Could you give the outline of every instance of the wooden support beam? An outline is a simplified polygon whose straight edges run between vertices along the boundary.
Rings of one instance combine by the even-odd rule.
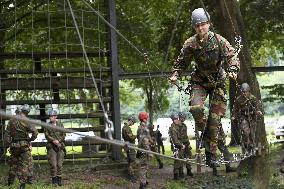
[[[99,99],[60,99],[59,101],[55,100],[23,100],[5,101],[1,101],[2,105],[20,105],[27,104],[31,105],[38,104],[42,104],[46,105],[51,104],[85,104],[96,103],[100,103]],[[107,103],[111,102],[111,97],[102,97],[104,102],[108,102]]]
[[[18,69],[2,69],[0,70],[0,74],[37,74],[62,73],[89,73],[89,68],[85,67],[87,68],[53,68],[49,69],[43,68],[40,70],[36,70]],[[97,68],[92,68],[92,70],[94,73],[97,72],[110,72],[110,68],[108,67],[95,67]]]
[[[280,71],[284,71],[284,66],[274,66],[270,67],[253,67],[251,68],[253,72],[271,72]]]
[[[91,131],[96,132],[100,132],[104,131],[105,127],[106,126],[96,126],[92,127],[83,127],[75,128],[71,128],[70,129],[75,130],[79,132],[87,132]],[[43,133],[43,129],[37,129],[39,133]],[[68,128],[66,128],[68,129],[70,128]]]
[[[26,59],[45,58],[83,58],[83,52],[74,51],[58,52],[51,52],[45,51],[47,52],[8,52],[0,53],[0,59]],[[90,57],[105,57],[110,55],[109,51],[105,51],[101,50],[102,51],[94,52],[87,52],[87,56]]]
[[[50,90],[55,88],[58,89],[77,89],[90,88],[94,88],[93,80],[90,78],[74,77],[58,76],[56,77],[32,78],[2,78],[0,82],[1,82],[1,89],[4,90],[35,90],[33,89],[40,90],[44,90],[42,89]],[[110,87],[111,85],[111,80],[105,81],[96,80],[96,82],[100,84],[104,87]]]

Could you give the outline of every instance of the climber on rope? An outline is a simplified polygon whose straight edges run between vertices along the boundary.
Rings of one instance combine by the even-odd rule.
[[[202,138],[204,142],[206,158],[206,164],[212,168],[213,168],[213,175],[217,175],[216,167],[220,166],[217,160],[217,154],[218,132],[221,125],[221,118],[224,117],[226,109],[225,88],[225,81],[227,76],[235,80],[236,80],[240,67],[239,59],[235,55],[235,50],[225,38],[209,30],[211,25],[209,14],[202,8],[198,8],[193,11],[191,17],[192,26],[196,33],[197,34],[186,40],[176,61],[174,62],[172,75],[170,79],[171,83],[176,83],[178,78],[181,76],[181,71],[193,66],[193,59],[195,63],[195,69],[192,73],[190,83],[192,86],[190,105],[190,111],[194,118],[197,129],[202,132]],[[209,115],[205,117],[204,110],[205,100],[209,94]]]
[[[236,120],[238,126],[237,126],[240,131],[241,135],[241,140],[243,153],[254,153],[255,147],[256,146],[255,142],[255,135],[257,123],[257,120],[263,117],[264,112],[261,101],[256,98],[250,91],[250,87],[247,83],[243,83],[241,86],[241,92],[242,92],[236,99],[234,104],[232,116],[232,120]]]

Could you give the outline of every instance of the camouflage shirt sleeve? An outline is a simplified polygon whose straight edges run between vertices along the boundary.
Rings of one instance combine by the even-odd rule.
[[[37,138],[38,135],[38,132],[34,125],[29,125],[28,127],[29,133],[32,133],[32,135],[30,139],[28,140],[33,141]]]
[[[173,67],[172,68],[173,72],[177,71],[180,72],[182,70],[186,70],[191,64],[191,63],[193,59],[193,54],[191,50],[190,45],[193,39],[193,37],[192,37],[188,39],[187,39],[184,44],[182,48],[178,57],[174,63]]]
[[[173,127],[175,126],[171,126],[169,132],[171,139],[171,140],[175,147],[180,148],[181,148],[183,144],[182,143],[178,138],[178,133],[176,128]]]
[[[11,130],[10,127],[11,129],[10,120],[6,128],[4,136],[4,146],[9,146],[11,144],[12,140],[11,134]]]
[[[124,139],[125,141],[134,142],[136,138],[135,134],[134,136],[131,129],[129,126],[125,126],[124,128],[123,126],[123,133]]]
[[[231,69],[229,68],[235,68],[237,72],[239,71],[240,67],[240,63],[239,59],[235,56],[235,50],[227,40],[223,37],[218,34],[216,34],[220,44],[223,51],[223,55],[227,63],[227,65],[224,65],[230,69],[226,69],[229,70]]]

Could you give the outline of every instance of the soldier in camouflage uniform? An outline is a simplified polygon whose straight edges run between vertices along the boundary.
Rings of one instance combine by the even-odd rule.
[[[180,122],[181,122],[180,129],[181,140],[183,145],[185,146],[183,157],[183,158],[190,159],[192,156],[191,149],[193,148],[190,145],[189,139],[187,133],[187,127],[185,123],[184,123],[186,119],[186,115],[182,112],[179,112],[178,114]],[[192,171],[191,170],[191,165],[190,163],[186,163],[187,175],[192,177],[193,175]],[[184,173],[183,172],[183,165],[180,171],[180,177],[183,177]]]
[[[156,152],[158,152],[157,139],[157,134],[154,130],[154,125],[149,126],[151,125],[149,125],[148,130],[149,128],[149,132],[152,140],[152,143],[150,147],[151,149],[151,151]],[[154,156],[156,159],[159,165],[159,169],[162,169],[163,167],[163,163],[160,158],[159,156],[155,155]]]
[[[203,133],[206,157],[206,163],[213,168],[213,174],[217,173],[216,167],[218,166],[217,159],[217,147],[218,139],[217,137],[219,128],[221,123],[221,119],[224,115],[226,110],[225,87],[225,80],[227,76],[233,79],[237,79],[237,74],[239,70],[239,62],[235,55],[235,51],[226,39],[219,35],[209,31],[210,26],[209,15],[203,8],[198,8],[193,11],[191,17],[192,21],[192,25],[197,34],[186,40],[180,54],[174,64],[173,69],[173,73],[170,79],[171,83],[175,83],[180,75],[182,70],[186,70],[189,66],[195,68],[191,75],[191,92],[190,111],[194,118],[197,129]],[[204,107],[205,101],[208,95],[210,100],[209,111],[209,115],[206,117],[204,113]],[[192,60],[195,62],[193,67]]]
[[[50,171],[52,182],[52,184],[56,186],[57,185],[62,186],[62,167],[64,159],[65,153],[65,147],[64,142],[66,134],[55,130],[51,130],[45,129],[44,132],[46,138],[48,142],[47,147],[46,145],[47,150],[47,154],[48,160],[50,167]],[[57,120],[57,116],[58,112],[53,109],[49,109],[48,113],[50,120],[49,124],[50,124],[55,127],[60,127],[64,128],[63,124],[61,123]]]
[[[175,157],[183,159],[184,158],[184,154],[185,146],[182,141],[182,136],[180,132],[181,131],[180,126],[181,128],[181,123],[178,116],[179,115],[173,114],[171,116],[172,121],[173,121],[169,129],[170,142],[171,142],[173,152]],[[174,160],[174,166],[173,170],[174,176],[174,180],[177,180],[184,177],[183,170],[183,162],[176,160]]]
[[[129,142],[129,143],[134,145],[135,143],[136,135],[133,135],[132,131],[130,127],[136,122],[136,118],[132,115],[128,117],[128,122],[126,123],[124,123],[124,125],[122,129],[122,138],[123,138],[125,142]],[[135,182],[136,180],[134,172],[134,167],[136,163],[135,161],[136,159],[136,151],[132,149],[130,149],[126,147],[125,150],[127,155],[128,165],[128,173],[129,179],[131,182]]]
[[[151,138],[147,124],[147,121],[149,117],[147,112],[140,112],[138,116],[138,117],[140,121],[140,125],[137,131],[138,145],[138,147],[146,150],[150,150],[150,147],[153,142]],[[139,158],[140,162],[139,177],[140,175],[140,185],[139,189],[145,189],[148,183],[147,180],[147,173],[149,161],[149,157],[148,153],[143,153],[145,152],[138,151],[137,154],[137,158]]]
[[[257,119],[261,118],[263,116],[263,112],[262,103],[255,96],[251,94],[249,85],[246,83],[242,83],[241,88],[242,93],[235,101],[232,116],[232,120],[237,120],[238,124],[238,128],[240,129],[241,133],[241,140],[243,145],[243,149],[244,153],[247,152],[251,152],[254,150],[255,146],[255,131],[257,124]]]
[[[32,170],[32,163],[31,146],[30,142],[36,139],[38,134],[37,129],[33,126],[25,122],[17,120],[16,118],[12,118],[9,122],[4,136],[5,143],[9,145],[11,155],[8,162],[10,166],[8,177],[8,185],[12,185],[14,181],[16,176],[17,176],[20,182],[20,189],[24,189],[26,183],[31,184]],[[20,111],[17,116],[25,119],[30,111],[30,106],[26,104],[20,107]],[[33,134],[29,137],[29,133]]]

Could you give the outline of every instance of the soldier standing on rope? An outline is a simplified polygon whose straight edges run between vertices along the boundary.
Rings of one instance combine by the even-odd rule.
[[[140,121],[140,125],[137,131],[138,145],[138,147],[146,150],[150,150],[150,147],[153,142],[151,138],[147,124],[147,119],[148,121],[149,116],[147,112],[140,112],[138,116],[138,117]],[[149,154],[144,152],[138,151],[137,154],[137,158],[139,158],[140,162],[139,177],[140,175],[140,185],[139,189],[144,189],[146,188],[148,184],[147,179],[147,173],[149,161]]]
[[[48,142],[47,147],[46,145],[47,150],[47,154],[48,160],[50,167],[50,171],[52,182],[52,184],[56,186],[57,185],[62,186],[62,167],[64,159],[65,153],[65,147],[64,142],[66,134],[65,133],[54,130],[49,130],[45,129],[44,132],[46,138]],[[64,128],[63,124],[58,121],[57,118],[58,113],[55,109],[50,109],[48,112],[50,122],[48,123],[55,127],[59,127]]]
[[[262,104],[255,96],[251,94],[250,90],[250,86],[246,83],[242,83],[241,88],[242,93],[235,101],[234,106],[232,114],[232,120],[237,120],[238,124],[238,129],[240,129],[241,135],[241,140],[243,147],[243,151],[249,153],[254,151],[255,145],[255,134],[256,130],[257,120],[258,119],[262,117],[264,112],[263,111]]]
[[[155,131],[154,130],[154,125],[149,126],[151,125],[149,125],[148,130],[149,128],[149,132],[152,140],[152,143],[150,147],[151,149],[151,151],[156,152],[158,152],[157,141],[157,135]],[[155,155],[154,156],[156,159],[159,165],[159,169],[162,169],[163,167],[163,163],[160,158],[159,156]]]
[[[16,176],[18,177],[20,184],[20,189],[24,189],[26,183],[31,184],[32,170],[32,163],[31,146],[30,142],[35,140],[38,134],[37,129],[33,126],[25,122],[17,120],[16,118],[12,118],[9,122],[4,136],[4,140],[8,145],[10,149],[10,153],[11,155],[9,159],[8,163],[10,167],[8,177],[8,185],[12,185],[14,181]],[[30,111],[30,106],[26,104],[21,106],[20,110],[16,116],[23,118],[27,118],[27,116]],[[33,134],[29,137],[29,133]]]
[[[130,127],[136,122],[136,118],[132,115],[128,117],[128,122],[126,123],[124,123],[124,125],[122,129],[122,138],[123,138],[125,142],[129,142],[129,143],[134,145],[135,143],[136,135],[133,135],[132,131]],[[128,176],[130,181],[132,182],[136,182],[136,178],[134,172],[134,167],[136,163],[136,152],[134,149],[130,149],[126,147],[125,150],[127,155],[128,165]]]
[[[172,121],[173,121],[169,129],[170,143],[171,141],[172,150],[176,158],[180,158],[182,159],[184,158],[184,154],[185,146],[182,141],[182,136],[180,132],[181,131],[180,126],[181,128],[181,121],[179,120],[179,116],[175,114],[172,114],[171,117]],[[183,162],[176,160],[174,160],[174,169],[173,167],[174,180],[176,180],[180,179],[184,177],[183,168]]]
[[[231,79],[236,79],[239,69],[239,61],[235,56],[235,52],[233,48],[226,39],[219,35],[209,31],[210,25],[209,14],[202,8],[193,10],[191,18],[192,26],[197,34],[186,40],[180,54],[174,64],[173,69],[173,73],[170,79],[171,83],[175,83],[180,75],[181,70],[186,70],[192,63],[193,59],[195,62],[195,69],[191,75],[191,84],[192,88],[190,105],[191,105],[190,111],[194,118],[197,129],[202,132],[202,136],[204,141],[206,157],[206,162],[213,170],[213,174],[217,176],[217,171],[216,167],[218,167],[217,156],[218,131],[221,124],[221,119],[224,115],[226,110],[225,87],[225,81],[227,74]],[[204,113],[204,102],[209,94],[209,114],[207,119]]]
[[[183,157],[187,159],[192,157],[192,155],[191,151],[192,147],[190,145],[189,139],[187,133],[187,127],[185,123],[184,123],[186,119],[186,115],[182,112],[179,112],[178,114],[180,122],[181,122],[180,131],[181,136],[182,140],[182,143],[185,147]],[[188,176],[193,177],[193,174],[191,170],[191,165],[190,163],[186,163],[187,175]],[[184,174],[183,171],[183,166],[182,165],[180,172],[182,178]]]
[[[163,142],[162,134],[159,129],[159,125],[157,125],[156,136],[157,143],[158,153],[161,153],[161,149],[162,150],[162,154],[165,154],[165,150]]]

